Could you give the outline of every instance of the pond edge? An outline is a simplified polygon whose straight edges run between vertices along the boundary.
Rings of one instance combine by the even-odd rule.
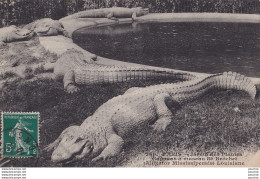
[[[240,14],[218,13],[151,13],[144,16],[138,17],[134,20],[139,23],[150,22],[222,22],[245,23],[260,23],[260,15],[256,14]],[[68,33],[71,38],[73,33],[73,32],[81,28],[90,27],[94,27],[110,25],[120,23],[130,23],[134,21],[130,18],[121,18],[116,20],[112,20],[105,18],[80,18],[76,19],[65,20],[61,21],[65,29]],[[44,37],[39,37],[40,43],[47,51],[60,55],[66,51],[70,49],[75,49],[83,52],[87,59],[94,55],[93,54],[83,49],[74,43],[72,39],[62,36],[48,36]],[[145,67],[148,65],[144,65],[119,61],[98,56],[95,63],[102,65],[130,66],[133,67],[137,66],[141,66]],[[180,70],[176,70],[176,72],[186,72],[198,76],[207,76],[210,74],[185,71]],[[260,85],[260,78],[250,78],[256,85]]]

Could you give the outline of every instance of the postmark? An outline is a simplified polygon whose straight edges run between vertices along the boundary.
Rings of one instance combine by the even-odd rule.
[[[2,157],[37,157],[39,152],[38,150],[39,138],[39,120],[40,116],[39,113],[32,112],[30,113],[18,113],[6,112],[2,112],[1,130],[2,144],[1,148],[2,152]]]

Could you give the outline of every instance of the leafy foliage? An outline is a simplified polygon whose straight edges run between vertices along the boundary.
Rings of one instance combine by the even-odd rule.
[[[1,19],[0,26],[15,24],[17,25],[21,24],[25,24],[33,21],[40,18],[49,17],[53,19],[59,19],[65,16],[82,10],[91,9],[111,7],[115,6],[122,7],[135,7],[139,6],[149,8],[151,12],[155,13],[160,12],[160,13],[181,12],[208,12],[231,13],[259,13],[260,9],[260,0],[0,0],[0,15]]]

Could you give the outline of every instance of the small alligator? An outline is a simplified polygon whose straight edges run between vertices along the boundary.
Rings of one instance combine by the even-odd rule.
[[[26,25],[23,29],[28,29],[35,32],[38,36],[53,36],[61,34],[67,37],[68,37],[68,34],[64,28],[63,24],[59,21],[57,20],[53,20],[49,18],[44,18],[42,19],[36,20],[36,21]]]
[[[94,54],[92,57],[86,58],[83,53],[79,51],[74,49],[70,49],[63,53],[59,58],[55,64],[49,69],[54,68],[54,74],[57,79],[63,78],[64,88],[70,93],[78,91],[76,84],[90,84],[111,83],[115,83],[128,81],[133,80],[141,80],[143,81],[157,79],[182,80],[190,80],[197,77],[196,76],[188,73],[183,72],[177,72],[174,70],[166,69],[155,67],[125,67],[111,66],[101,65],[95,64],[94,60],[96,57]]]
[[[138,7],[134,8],[133,8],[114,7],[110,8],[107,8],[97,9],[82,11],[79,12],[65,17],[59,20],[62,21],[71,19],[82,18],[106,18],[110,19],[121,18],[130,18],[134,19],[137,17],[145,15],[149,13],[149,9],[147,8]]]
[[[17,41],[23,40],[27,40],[31,38],[34,34],[33,31],[26,29],[21,29],[15,26],[16,25],[11,25],[13,26],[5,27],[0,29],[0,43],[7,43]]]
[[[178,83],[156,85],[143,88],[131,88],[124,94],[111,99],[98,108],[94,114],[86,119],[84,121],[80,126],[71,126],[64,130],[56,140],[44,149],[48,151],[54,149],[51,158],[52,162],[64,162],[73,158],[78,159],[86,158],[89,160],[96,161],[102,159],[104,160],[119,154],[124,143],[123,137],[127,137],[128,133],[134,130],[139,126],[147,125],[154,122],[153,127],[156,131],[164,131],[171,121],[173,115],[169,108],[165,104],[166,100],[170,100],[178,104],[183,104],[183,103],[199,97],[209,90],[213,88],[242,90],[246,92],[254,99],[256,94],[256,87],[250,79],[237,73],[231,72],[221,74],[217,74],[206,77]]]

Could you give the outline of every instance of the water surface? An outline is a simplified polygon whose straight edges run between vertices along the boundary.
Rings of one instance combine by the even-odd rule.
[[[216,73],[226,71],[234,71],[239,72],[248,76],[255,76],[260,77],[260,24],[240,23],[210,23],[186,22],[184,23],[147,23],[119,24],[108,26],[88,28],[83,28],[78,30],[73,33],[73,39],[76,44],[87,50],[100,56],[123,61],[170,68],[199,72]]]

